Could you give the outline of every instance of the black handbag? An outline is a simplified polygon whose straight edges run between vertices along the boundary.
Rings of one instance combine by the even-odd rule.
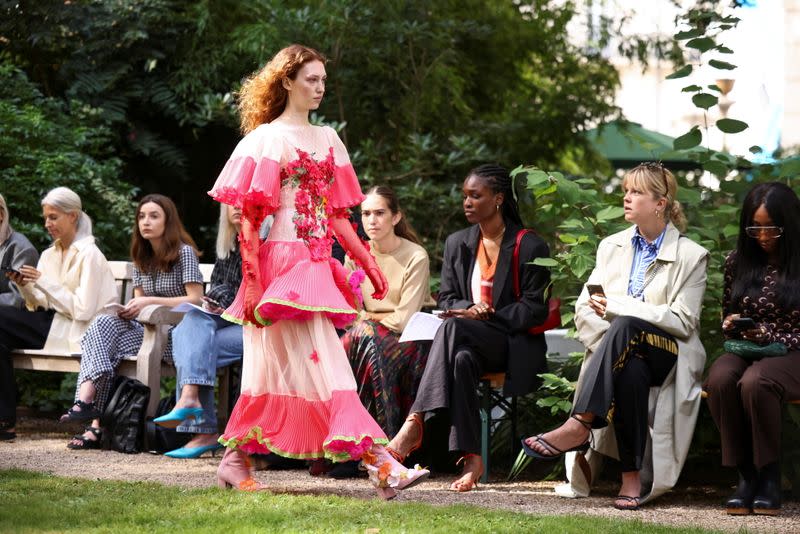
[[[104,447],[123,453],[139,453],[143,448],[145,416],[150,396],[150,388],[137,380],[123,376],[115,376],[111,397],[101,416],[101,426],[105,429],[103,433]]]

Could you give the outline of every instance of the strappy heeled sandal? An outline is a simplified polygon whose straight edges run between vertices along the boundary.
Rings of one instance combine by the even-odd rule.
[[[99,419],[101,415],[100,411],[95,408],[95,403],[93,402],[87,403],[78,399],[72,408],[69,409],[66,414],[62,415],[58,422],[64,423],[67,422],[83,422],[95,419]],[[81,409],[79,410],[74,410],[75,405]]]
[[[578,445],[568,449],[562,450],[554,446],[543,438],[543,434],[536,435],[533,439],[544,446],[550,454],[542,454],[531,447],[527,444],[525,439],[521,439],[522,448],[526,455],[532,458],[542,460],[554,460],[559,458],[568,452],[576,452],[585,453],[590,447],[592,439],[592,428],[591,423],[583,420],[573,414],[571,417],[580,423],[584,427],[589,430],[589,434],[584,442]]]
[[[88,438],[82,434],[74,435],[71,442],[67,444],[67,448],[73,450],[81,450],[100,449],[102,445],[102,429],[95,427],[89,426],[84,429],[85,432],[89,432],[96,437],[94,439]],[[73,443],[72,441],[77,441],[78,443]]]
[[[484,470],[482,459],[481,460],[481,467],[478,472],[461,474],[463,475],[451,484],[449,490],[457,492],[468,492],[478,488],[478,481],[482,475]],[[477,454],[470,453],[461,457],[456,463],[456,465],[465,464],[466,460],[471,457],[475,457],[482,458]],[[461,480],[468,475],[470,476],[469,480]]]
[[[389,500],[395,497],[398,491],[410,488],[426,479],[431,472],[417,465],[413,468],[407,468],[390,455],[385,446],[374,445],[371,449],[363,452],[361,459],[363,464],[366,469],[371,483],[375,486],[379,496],[385,500]]]
[[[423,439],[424,425],[421,416],[417,413],[412,413],[406,418],[405,422],[412,422],[417,428],[419,437],[417,441],[410,447],[407,453],[403,455],[393,448],[386,446],[385,449],[395,460],[402,464],[410,454],[417,450],[421,447]]]

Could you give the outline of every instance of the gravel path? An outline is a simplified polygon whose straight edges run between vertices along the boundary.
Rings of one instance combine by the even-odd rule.
[[[532,514],[580,514],[629,519],[679,526],[696,526],[733,532],[741,530],[756,532],[800,532],[800,502],[785,503],[780,517],[749,516],[741,517],[727,516],[720,506],[731,488],[707,487],[681,487],[637,512],[617,511],[610,506],[615,488],[610,484],[601,488],[591,498],[571,500],[555,496],[552,490],[555,483],[526,481],[510,483],[498,480],[469,493],[457,494],[445,490],[452,476],[443,474],[401,494],[397,501],[418,501],[436,505],[465,504]],[[67,434],[47,432],[27,432],[23,421],[21,436],[13,443],[0,442],[0,468],[17,468],[69,477],[134,481],[149,481],[189,488],[209,487],[215,484],[215,471],[220,457],[194,460],[175,460],[152,454],[127,455],[110,451],[71,451],[66,448]],[[365,478],[342,481],[321,477],[312,477],[302,470],[267,470],[257,472],[257,478],[271,487],[276,492],[315,494],[335,493],[360,498],[374,498],[374,492]]]

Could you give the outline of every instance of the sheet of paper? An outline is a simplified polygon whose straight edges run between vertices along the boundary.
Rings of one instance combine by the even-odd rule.
[[[120,311],[124,309],[124,306],[118,303],[111,303],[103,307],[103,312],[109,315],[118,315]]]
[[[413,314],[400,337],[399,342],[423,340],[432,340],[443,320],[437,316],[432,314],[420,312]]]
[[[182,313],[186,313],[194,309],[198,310],[209,315],[219,315],[221,314],[211,312],[207,310],[202,307],[188,302],[184,302],[172,308],[171,311]]]

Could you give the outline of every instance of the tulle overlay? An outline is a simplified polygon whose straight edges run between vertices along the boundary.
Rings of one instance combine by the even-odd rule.
[[[360,203],[364,198],[345,148],[332,128],[298,128],[271,124],[259,126],[239,143],[209,194],[218,201],[241,208],[243,216],[258,225],[268,213],[275,216],[268,238],[258,249],[258,265],[243,265],[244,272],[255,276],[246,277],[235,300],[222,317],[244,325],[244,353],[242,371],[242,391],[220,442],[252,453],[269,451],[293,458],[328,458],[338,461],[360,458],[373,444],[387,444],[385,434],[360,403],[349,362],[334,327],[344,328],[355,319],[361,273],[351,273],[330,257],[331,232],[327,222],[331,217],[347,215],[344,210]],[[245,320],[245,284],[260,282],[262,296],[253,314],[261,324],[253,325]]]
[[[244,326],[244,353],[242,373],[242,391],[220,442],[230,447],[239,447],[248,452],[272,452],[292,458],[315,458],[326,457],[336,461],[356,459],[374,443],[384,444],[388,442],[384,433],[359,401],[354,378],[341,343],[331,322],[322,314],[313,314],[309,321],[282,320],[265,329],[249,325]]]

